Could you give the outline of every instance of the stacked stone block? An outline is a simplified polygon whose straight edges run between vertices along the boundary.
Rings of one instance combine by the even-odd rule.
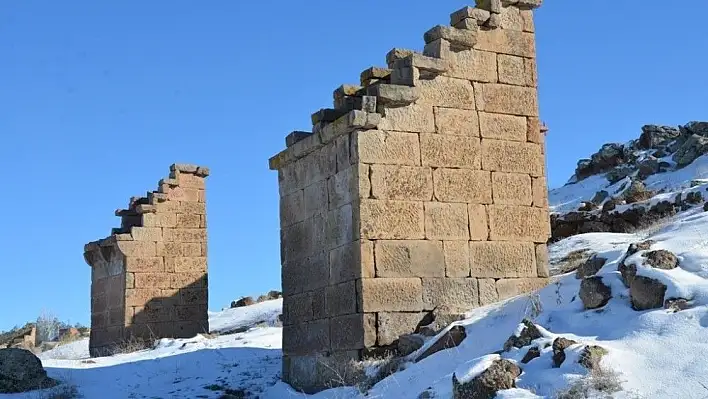
[[[343,364],[341,359],[360,359],[373,349],[390,347],[401,334],[412,333],[435,307],[460,312],[532,291],[547,284],[547,250],[545,244],[550,235],[543,139],[538,112],[533,11],[541,0],[479,0],[475,8],[468,7],[451,14],[451,26],[438,25],[424,34],[425,45],[423,53],[394,48],[386,57],[388,67],[372,67],[361,73],[360,85],[344,85],[334,91],[334,107],[313,113],[313,132],[292,132],[286,139],[287,149],[270,159],[270,168],[278,170],[280,191],[282,279],[284,298],[283,379],[301,390],[316,391],[332,383],[332,363]]]
[[[127,209],[117,210],[115,215],[121,217],[121,228],[114,228],[110,237],[86,244],[84,252],[85,261],[92,267],[90,352],[93,357],[111,353],[114,346],[137,340],[148,340],[165,337],[186,338],[208,331],[207,252],[205,178],[209,173],[208,168],[187,164],[173,164],[169,178],[161,180],[157,189],[140,198],[132,198]]]

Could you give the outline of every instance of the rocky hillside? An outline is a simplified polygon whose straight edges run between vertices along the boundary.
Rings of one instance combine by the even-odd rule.
[[[552,235],[551,243],[579,233],[602,232],[627,233],[646,228],[687,209],[700,206],[708,209],[704,199],[708,194],[705,189],[708,185],[708,128],[708,122],[692,122],[678,127],[650,125],[643,126],[639,138],[623,144],[617,143],[605,144],[589,158],[580,160],[574,174],[566,185],[550,192]]]

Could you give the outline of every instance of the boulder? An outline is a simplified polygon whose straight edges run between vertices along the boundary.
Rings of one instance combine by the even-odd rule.
[[[445,306],[438,306],[421,321],[422,326],[418,330],[419,333],[425,336],[434,336],[451,324],[456,321],[464,320],[464,315],[455,309]]]
[[[638,147],[641,149],[647,149],[658,148],[667,145],[672,141],[679,137],[680,133],[679,129],[675,127],[652,125],[646,125],[641,128],[642,132],[638,141]]]
[[[521,369],[513,362],[505,359],[497,359],[487,369],[468,382],[460,382],[454,373],[452,377],[453,391],[453,399],[492,399],[496,397],[498,391],[515,388],[515,381],[521,373]]]
[[[42,365],[41,361],[32,353],[28,350],[16,348],[9,348],[5,349],[0,349],[0,393],[19,393],[33,390],[50,388],[55,386],[59,383],[48,376]]]
[[[526,364],[532,360],[536,358],[540,357],[540,350],[538,347],[534,346],[529,349],[523,358],[522,357],[521,363]]]
[[[654,194],[652,191],[648,190],[643,182],[636,180],[631,183],[629,188],[623,193],[623,197],[626,203],[629,204],[644,201],[650,199]]]
[[[609,352],[602,347],[595,345],[589,345],[584,348],[579,357],[578,362],[580,364],[589,370],[595,370],[599,368],[599,364],[603,356]]]
[[[638,177],[639,179],[643,180],[650,176],[654,174],[659,173],[660,169],[660,164],[658,160],[652,157],[653,158],[648,158],[638,163],[639,170]]]
[[[656,242],[652,240],[647,240],[642,242],[630,244],[626,253],[624,257],[618,266],[618,270],[621,274],[622,281],[626,287],[630,287],[632,281],[636,275],[637,270],[635,265],[629,265],[625,262],[628,257],[640,251],[644,251],[649,250],[651,246]]]
[[[610,183],[610,184],[614,184],[627,177],[633,174],[637,169],[633,166],[627,165],[623,165],[613,169],[606,174],[606,177]]]
[[[703,202],[703,197],[701,193],[696,191],[697,192],[689,192],[686,196],[686,203],[694,205]]]
[[[708,152],[708,137],[693,134],[677,149],[672,158],[679,168],[683,167],[693,162],[695,159]]]
[[[670,270],[678,267],[679,262],[677,256],[671,252],[667,250],[660,249],[648,252],[643,255],[646,259],[646,263],[655,268],[666,270]]]
[[[585,277],[593,276],[603,267],[607,260],[606,258],[595,256],[593,256],[581,265],[580,265],[576,271],[576,278],[581,279]]]
[[[611,198],[604,203],[602,208],[602,212],[608,212],[613,211],[616,207],[618,203],[617,199]]]
[[[420,335],[416,334],[406,334],[399,337],[397,341],[397,348],[399,356],[407,356],[421,348],[425,342],[424,338]]]
[[[256,303],[253,299],[252,297],[248,296],[247,297],[243,297],[240,299],[231,303],[231,308],[235,308],[248,306],[252,305]]]
[[[679,128],[680,130],[684,130],[690,134],[694,134],[705,137],[708,137],[708,122],[692,121]]]
[[[684,310],[690,307],[688,300],[683,298],[668,298],[664,304],[664,308],[671,311],[675,313],[676,312]]]
[[[460,325],[456,325],[446,332],[435,342],[424,351],[421,355],[416,358],[415,362],[418,362],[440,351],[458,346],[466,337],[466,332],[464,327]]]
[[[654,279],[643,276],[634,276],[630,285],[630,298],[633,309],[639,311],[660,308],[664,306],[664,298],[667,288],[664,284]]]
[[[527,319],[523,319],[522,323],[524,326],[521,331],[519,335],[511,335],[504,344],[503,349],[505,352],[510,350],[512,347],[521,348],[530,345],[533,340],[543,337],[539,330],[534,323]]]
[[[565,360],[566,356],[564,350],[569,347],[577,343],[576,341],[568,339],[561,337],[554,339],[552,346],[553,352],[553,367],[558,368]]]
[[[610,287],[603,283],[602,277],[598,276],[593,276],[582,279],[584,280],[581,282],[579,295],[583,304],[585,309],[594,309],[602,307],[606,305],[612,296]]]

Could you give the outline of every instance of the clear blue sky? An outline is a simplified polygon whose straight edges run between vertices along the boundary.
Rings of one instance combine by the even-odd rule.
[[[308,129],[310,112],[331,105],[331,92],[341,83],[357,83],[360,71],[372,65],[383,65],[385,54],[393,47],[422,49],[422,34],[433,25],[447,23],[449,13],[468,3],[456,0],[420,1],[403,0],[315,1],[125,1],[117,2],[24,0],[4,3],[0,18],[0,156],[3,164],[0,193],[1,224],[0,235],[0,330],[34,319],[43,308],[73,322],[89,322],[90,271],[82,256],[84,243],[106,236],[119,221],[112,212],[127,205],[128,197],[152,190],[174,161],[207,164],[213,172],[208,181],[210,308],[216,311],[241,295],[254,295],[280,286],[277,173],[267,169],[267,159],[282,149],[287,132]],[[536,14],[541,114],[550,127],[547,148],[550,185],[561,186],[572,173],[577,160],[595,151],[602,143],[636,138],[645,123],[677,124],[706,117],[708,9],[706,1],[685,1],[672,12],[665,2],[632,0],[588,2],[549,0]]]

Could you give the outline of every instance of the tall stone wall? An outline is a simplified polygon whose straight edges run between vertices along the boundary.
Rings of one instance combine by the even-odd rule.
[[[386,56],[387,67],[373,67],[362,72],[360,85],[343,85],[334,92],[334,108],[321,110],[312,115],[313,132],[292,132],[286,139],[287,149],[270,159],[270,168],[278,170],[280,193],[282,280],[284,297],[283,380],[304,391],[317,391],[337,380],[332,366],[394,344],[399,335],[413,332],[433,309],[458,312],[538,289],[548,282],[546,242],[550,235],[545,174],[544,146],[538,111],[533,10],[541,0],[484,1],[451,14],[451,26],[436,26],[424,34],[424,53],[395,48]]]
[[[90,352],[93,357],[111,353],[114,347],[127,341],[144,340],[167,337],[186,338],[208,331],[207,250],[205,178],[209,173],[208,168],[184,164],[173,164],[169,178],[160,181],[157,190],[150,192],[144,197],[132,197],[128,209],[117,210],[115,214],[121,218],[121,228],[114,228],[109,237],[86,244],[84,254],[86,262],[92,267]]]

